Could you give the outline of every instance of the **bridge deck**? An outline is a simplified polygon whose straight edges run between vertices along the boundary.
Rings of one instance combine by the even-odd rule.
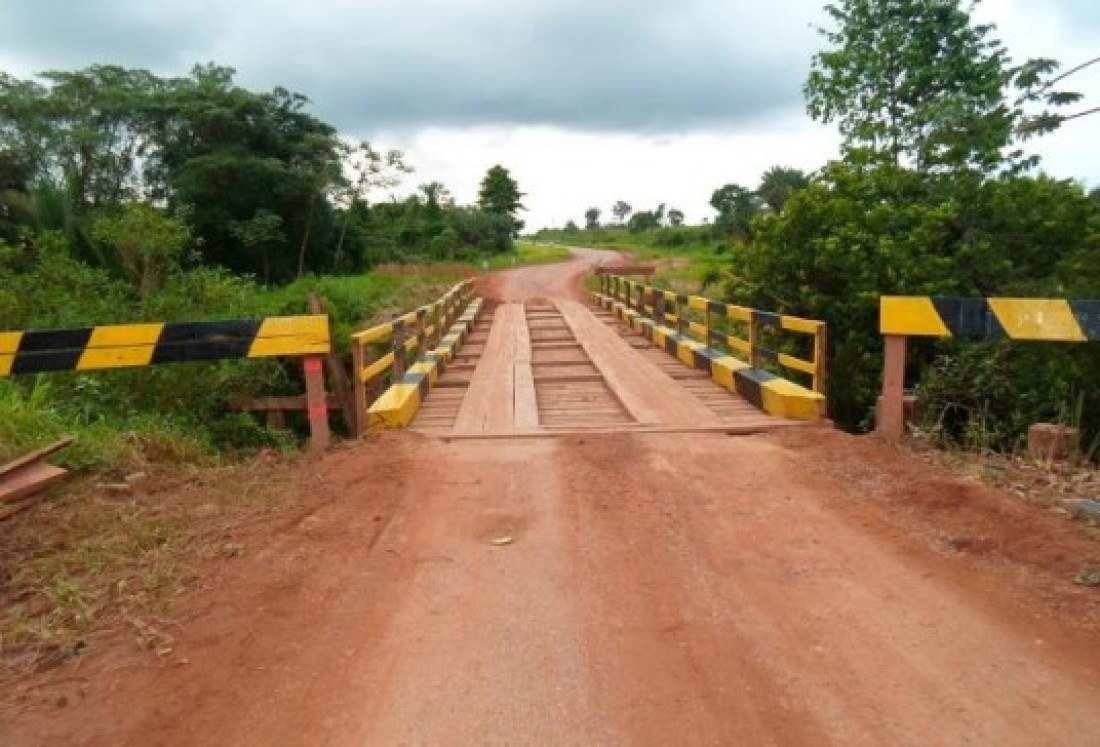
[[[413,430],[438,435],[471,436],[548,435],[574,431],[693,430],[735,430],[753,432],[806,424],[766,415],[738,396],[715,385],[707,374],[689,369],[619,323],[612,315],[571,300],[535,301],[504,303],[486,311],[455,363],[445,372],[412,423]]]

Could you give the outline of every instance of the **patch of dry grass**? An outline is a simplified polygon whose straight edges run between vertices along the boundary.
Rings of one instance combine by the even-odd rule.
[[[0,534],[0,681],[53,666],[84,649],[96,634],[126,626],[138,644],[163,655],[171,651],[170,618],[174,602],[195,583],[199,564],[212,558],[237,556],[245,549],[235,538],[239,527],[257,516],[284,508],[289,495],[294,462],[267,453],[250,463],[229,467],[160,469],[141,480],[128,492],[106,487],[96,476],[60,489],[37,506],[6,521]]]

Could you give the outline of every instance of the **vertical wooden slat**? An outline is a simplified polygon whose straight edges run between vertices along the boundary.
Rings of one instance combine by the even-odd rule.
[[[749,360],[751,368],[758,368],[758,358],[759,334],[757,313],[751,310],[749,325]]]
[[[353,436],[357,438],[362,436],[365,429],[366,412],[368,407],[367,384],[361,380],[362,372],[366,365],[366,358],[368,354],[363,344],[353,339],[351,347],[353,374],[352,378],[354,414],[350,426]]]

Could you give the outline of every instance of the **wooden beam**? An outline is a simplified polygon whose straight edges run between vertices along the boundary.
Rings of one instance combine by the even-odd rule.
[[[66,436],[60,440],[37,450],[22,456],[0,467],[0,476],[4,476],[56,452],[72,444],[76,439],[72,436]]]

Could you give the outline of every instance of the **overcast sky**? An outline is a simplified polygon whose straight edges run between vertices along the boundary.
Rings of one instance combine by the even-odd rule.
[[[473,201],[480,176],[496,161],[509,166],[527,194],[529,227],[582,220],[583,209],[625,199],[639,209],[663,202],[683,209],[691,221],[711,214],[706,202],[714,188],[731,181],[754,186],[762,171],[775,163],[813,170],[838,153],[836,129],[811,122],[804,112],[800,91],[811,57],[822,42],[810,26],[824,21],[820,0],[680,0],[674,3],[631,0],[364,0],[151,2],[147,0],[0,0],[0,69],[24,78],[43,70],[110,62],[177,76],[202,60],[237,67],[239,83],[256,89],[282,85],[310,96],[314,111],[350,137],[405,150],[416,170],[405,186],[442,180],[459,201]],[[995,23],[1015,59],[1049,55],[1069,66],[1100,54],[1100,0],[986,0],[977,17]],[[1047,172],[1100,185],[1100,117],[1079,120],[1029,147],[1042,154]],[[1087,97],[1084,106],[1100,106],[1100,65],[1070,80]]]

